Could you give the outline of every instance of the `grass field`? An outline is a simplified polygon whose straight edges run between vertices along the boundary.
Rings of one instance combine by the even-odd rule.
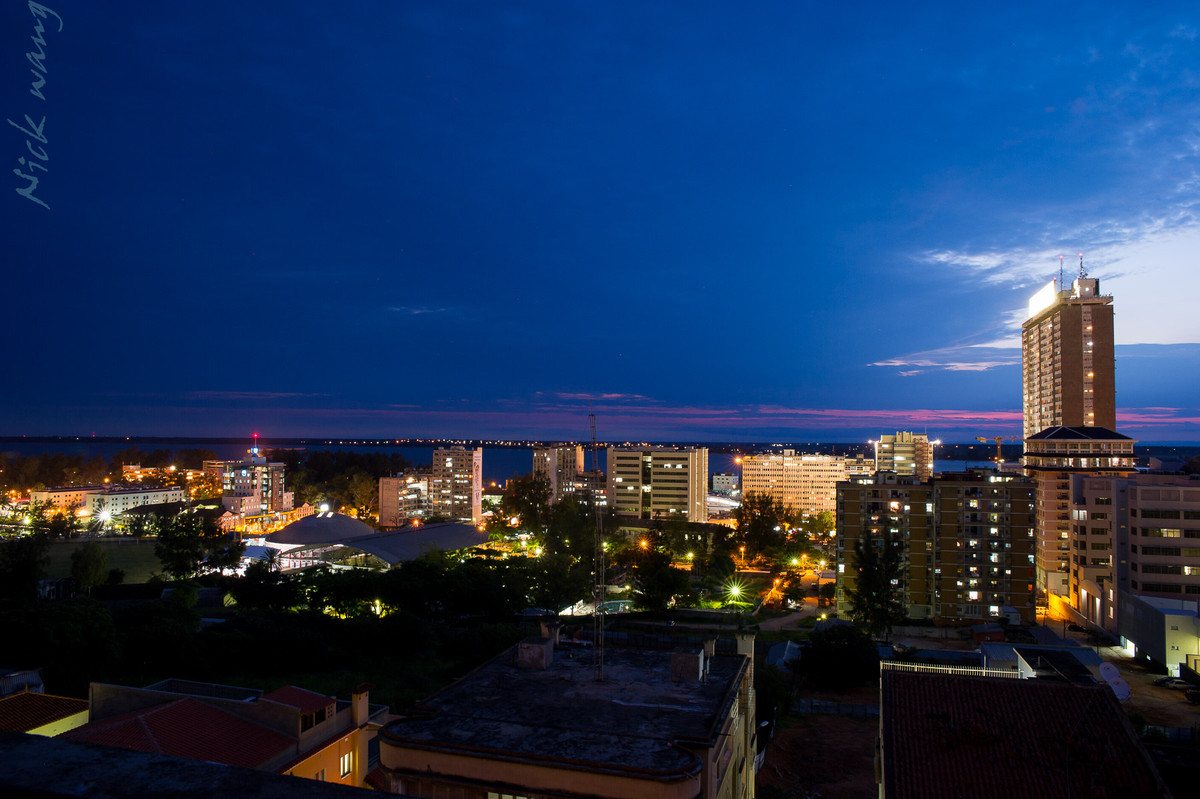
[[[140,539],[118,538],[96,539],[109,554],[109,569],[118,568],[124,570],[124,583],[144,583],[155,573],[161,572],[162,566],[154,551],[155,542],[153,538]],[[49,552],[51,560],[47,572],[50,578],[70,577],[71,571],[71,553],[85,542],[82,540],[51,542]]]

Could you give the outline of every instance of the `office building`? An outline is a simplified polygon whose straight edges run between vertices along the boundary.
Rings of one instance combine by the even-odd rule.
[[[1049,428],[1027,438],[1025,442],[1025,472],[1037,485],[1037,580],[1039,592],[1068,596],[1072,595],[1070,565],[1072,560],[1071,479],[1073,475],[1124,476],[1134,472],[1133,439],[1106,428],[1081,426]],[[1088,559],[1104,557],[1097,554]]]
[[[899,475],[914,475],[920,480],[928,480],[933,473],[933,447],[927,435],[908,432],[898,432],[893,435],[882,435],[878,441],[873,442],[875,446],[875,471],[892,471]]]
[[[743,456],[741,460],[743,496],[752,493],[764,494],[792,509],[808,514],[826,511],[833,512],[836,507],[836,485],[851,475],[871,472],[866,462],[861,458],[834,455],[798,454],[793,450],[786,449],[781,452]]]
[[[584,453],[582,445],[561,445],[549,447],[538,448],[533,451],[532,472],[534,478],[546,481],[550,489],[550,504],[556,504],[564,498],[574,494],[584,471]]]
[[[55,507],[65,510],[78,510],[86,507],[90,495],[104,490],[108,487],[102,484],[92,485],[57,487],[30,490],[30,503]]]
[[[1035,483],[1018,475],[979,471],[963,473],[945,473],[925,481],[884,471],[837,485],[837,611],[841,618],[851,616],[851,593],[856,585],[854,546],[864,534],[877,543],[888,529],[902,543],[905,566],[900,586],[909,619],[975,620],[1009,614],[1004,608],[1014,608],[1022,621],[1034,621],[1034,525]]]
[[[607,453],[607,496],[617,515],[647,519],[676,517],[695,522],[707,521],[708,452],[707,448],[625,447],[609,447]]]
[[[714,494],[731,495],[739,490],[740,481],[737,475],[732,473],[717,473],[712,476],[711,483],[711,489]]]
[[[461,446],[434,450],[432,464],[432,477],[429,490],[432,515],[445,517],[453,521],[462,521],[477,524],[482,520],[482,448],[468,449]]]
[[[422,519],[428,515],[431,505],[429,489],[431,477],[428,473],[411,473],[379,478],[379,527],[400,527],[414,520]]]
[[[1027,320],[1023,323],[1022,340],[1024,435],[1026,439],[1050,427],[1097,427],[1116,429],[1114,339],[1112,297],[1100,294],[1100,279],[1087,277],[1081,261],[1079,277],[1074,280],[1070,290],[1059,290],[1053,281],[1030,299]]]
[[[546,631],[545,637],[528,638],[432,696],[380,731],[380,761],[384,791],[422,799],[495,799],[525,797],[588,797],[592,799],[753,799],[758,728],[753,683],[753,634],[740,634],[736,641],[709,639],[693,650],[648,651],[607,647],[602,680],[597,680],[590,648],[566,648],[555,641],[556,631]]]

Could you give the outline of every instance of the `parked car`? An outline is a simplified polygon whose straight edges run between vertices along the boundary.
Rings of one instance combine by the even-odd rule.
[[[1086,628],[1080,625],[1074,623],[1068,625],[1067,630],[1074,632],[1087,632]]]
[[[1193,685],[1185,680],[1174,678],[1170,678],[1163,682],[1155,681],[1155,683],[1164,687],[1175,690],[1187,690],[1194,687]]]
[[[1200,704],[1200,689],[1191,688],[1185,691],[1185,696],[1189,703],[1196,704]]]

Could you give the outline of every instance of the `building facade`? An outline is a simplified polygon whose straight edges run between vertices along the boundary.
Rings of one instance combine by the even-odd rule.
[[[434,450],[431,481],[429,491],[431,507],[431,514],[446,517],[452,520],[478,524],[482,518],[482,448],[468,449],[458,446]]]
[[[982,472],[945,473],[925,481],[888,472],[838,485],[836,603],[839,616],[845,618],[851,615],[850,595],[856,584],[854,545],[863,534],[876,543],[888,529],[903,543],[904,565],[901,589],[909,618],[952,620],[976,620],[1005,614],[1004,608],[1014,608],[1023,621],[1034,621],[1034,531],[1035,483],[1018,475]]]
[[[532,472],[534,478],[546,481],[550,488],[550,502],[554,505],[564,498],[575,493],[577,485],[584,470],[584,453],[582,445],[560,445],[550,447],[538,448],[533,451]]]
[[[281,462],[268,462],[266,458],[259,454],[259,447],[251,447],[246,458],[240,460],[222,461],[205,461],[203,471],[209,474],[220,475],[223,506],[232,513],[244,516],[253,516],[270,513],[280,513],[292,510],[294,506],[294,494],[285,490],[285,464]]]
[[[891,435],[883,435],[875,443],[875,471],[892,471],[899,475],[914,475],[920,480],[927,480],[933,475],[933,447],[927,435],[904,431]]]
[[[142,506],[184,502],[186,498],[186,489],[179,487],[155,488],[124,488],[114,487],[88,494],[86,507],[89,515],[96,517],[106,514],[110,516],[117,516],[129,509]]]
[[[428,515],[431,505],[429,489],[431,477],[428,473],[411,473],[379,478],[379,523],[381,527],[399,527],[413,520],[421,519]]]
[[[1119,612],[1122,596],[1153,597],[1168,600],[1200,600],[1200,480],[1183,475],[1133,474],[1121,477],[1075,474],[1070,477],[1071,523],[1070,602],[1087,620],[1115,634],[1127,635],[1120,625]]]
[[[703,447],[686,449],[657,447],[635,448],[625,447],[609,447],[607,453],[607,498],[617,515],[648,519],[678,516],[687,521],[698,522],[707,521],[708,449]]]
[[[1106,428],[1082,426],[1049,428],[1025,439],[1025,473],[1037,484],[1037,584],[1040,592],[1066,596],[1072,595],[1072,531],[1071,480],[1073,475],[1123,476],[1134,472],[1134,440]],[[1106,559],[1098,553],[1087,557],[1089,561]]]
[[[1110,429],[1116,429],[1114,339],[1112,297],[1101,294],[1099,279],[1087,277],[1081,263],[1080,274],[1069,290],[1058,291],[1053,281],[1029,300],[1028,317],[1022,328],[1022,358],[1024,435],[1026,439],[1050,427],[1095,426]]]
[[[870,464],[862,457],[812,454],[797,454],[794,450],[786,449],[781,452],[743,456],[741,461],[743,494],[756,493],[767,495],[788,507],[806,513],[835,512],[837,484],[851,475],[871,473]]]

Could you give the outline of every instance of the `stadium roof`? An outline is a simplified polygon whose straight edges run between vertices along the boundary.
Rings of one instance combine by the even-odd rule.
[[[417,559],[430,550],[450,551],[478,546],[487,542],[488,536],[473,525],[461,523],[437,523],[387,532],[379,532],[360,521],[341,514],[325,512],[303,518],[266,537],[271,544],[309,548],[340,545],[354,548],[371,554],[390,564]]]

